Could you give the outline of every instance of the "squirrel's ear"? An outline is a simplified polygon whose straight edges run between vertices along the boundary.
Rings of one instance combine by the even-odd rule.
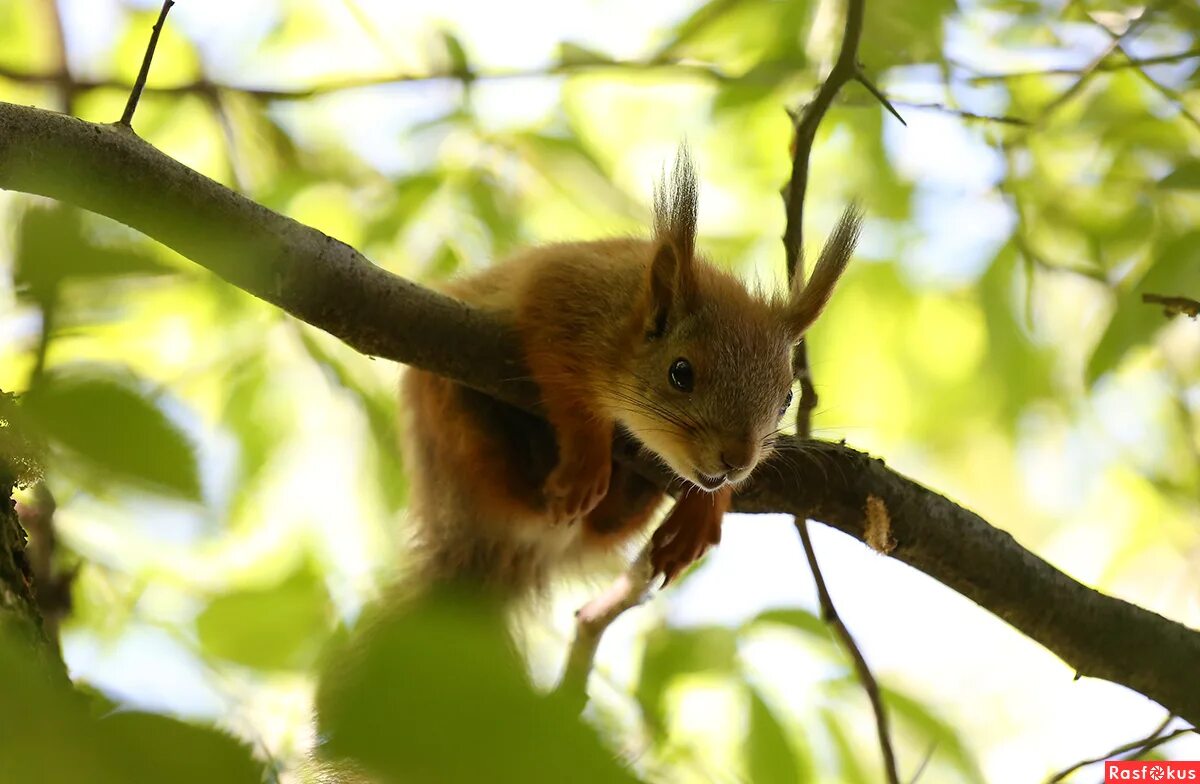
[[[648,314],[647,334],[656,338],[665,333],[670,317],[688,304],[692,287],[691,259],[683,257],[670,241],[659,241],[649,269]]]
[[[856,204],[852,203],[846,208],[833,232],[827,240],[807,285],[798,279],[793,281],[791,294],[786,311],[785,320],[788,329],[794,340],[798,340],[822,312],[853,253],[860,235],[863,214]]]

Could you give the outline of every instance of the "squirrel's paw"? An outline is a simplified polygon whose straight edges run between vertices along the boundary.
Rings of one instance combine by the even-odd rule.
[[[696,515],[688,514],[677,508],[667,518],[652,536],[651,562],[655,575],[662,574],[664,579],[661,587],[665,588],[682,571],[697,560],[711,547],[719,543],[721,536],[721,520],[705,514]]]
[[[553,524],[574,523],[595,509],[608,492],[611,475],[611,459],[606,456],[602,458],[586,457],[560,462],[547,479],[544,490],[547,501],[547,508]]]

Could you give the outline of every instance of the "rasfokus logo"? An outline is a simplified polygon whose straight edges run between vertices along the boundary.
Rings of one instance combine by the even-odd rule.
[[[1200,761],[1105,761],[1104,766],[1106,784],[1117,782],[1196,782],[1200,783]]]

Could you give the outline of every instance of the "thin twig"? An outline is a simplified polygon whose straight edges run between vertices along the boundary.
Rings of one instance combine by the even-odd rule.
[[[1098,64],[1086,66],[1081,68],[1063,67],[1002,73],[977,74],[969,78],[969,83],[975,85],[992,82],[1031,78],[1061,76],[1079,76],[1088,70],[1105,72],[1165,64],[1173,64],[1189,59],[1200,57],[1200,46],[1178,52],[1142,58],[1132,58],[1122,61],[1107,60]]]
[[[1134,66],[1135,73],[1145,82],[1158,92],[1178,109],[1183,117],[1189,121],[1195,128],[1200,129],[1200,118],[1187,107],[1184,97],[1179,91],[1161,83],[1152,77],[1140,66]],[[1116,52],[1122,56],[1125,60],[1130,61],[1134,59],[1120,42],[1121,35],[1100,22],[1096,22],[1117,44]]]
[[[923,774],[932,758],[937,745],[936,741],[929,744],[926,752],[908,784],[917,784],[920,778]]]
[[[1159,8],[1172,0],[1161,0],[1144,8],[1140,14],[1130,19],[1124,31],[1112,34],[1113,38],[1108,46],[1082,69],[1079,71],[1077,79],[1068,87],[1043,107],[1038,123],[1043,123],[1062,106],[1081,91],[1109,57],[1118,51],[1125,40],[1131,39]]]
[[[215,83],[203,78],[180,84],[145,86],[143,91],[160,95],[188,95],[203,94],[219,90],[265,101],[300,101],[351,90],[414,83],[499,81],[544,78],[605,71],[667,71],[720,84],[738,83],[743,77],[731,77],[714,64],[663,60],[623,60],[615,59],[581,62],[563,62],[540,68],[502,69],[487,71],[464,70],[417,73],[404,72],[354,77],[303,87],[289,88]],[[0,77],[25,84],[56,84],[64,78],[61,72],[33,73],[0,65]],[[72,82],[78,90],[103,89],[133,89],[129,81],[112,78],[94,78],[78,77]]]
[[[1164,316],[1171,317],[1180,314],[1185,314],[1195,320],[1200,314],[1200,301],[1180,296],[1164,295],[1149,293],[1143,293],[1141,302],[1149,304],[1157,304],[1163,306]]]
[[[893,104],[875,84],[867,77],[860,67],[856,73],[855,77],[858,82],[903,125],[907,128],[907,123],[897,110]]]
[[[149,42],[138,74],[121,118],[117,123],[127,128],[131,128],[131,122],[146,81],[157,43],[167,15],[170,9],[174,4],[174,0],[165,0],[157,20],[153,27]]]
[[[933,111],[958,117],[970,121],[978,121],[1017,126],[1027,126],[1031,123],[1024,118],[1008,115],[991,115],[978,113],[936,102],[923,102],[909,101],[891,98],[890,103],[894,106],[920,110]],[[857,106],[874,105],[863,102],[852,100],[847,100],[843,103],[848,106]]]
[[[840,617],[833,602],[817,560],[806,521],[798,517],[795,524],[801,538],[817,591],[823,620],[834,632],[852,661],[856,673],[869,699],[875,716],[887,779],[890,784],[898,784],[899,779],[889,733],[886,712],[880,687],[851,633]]]
[[[818,126],[842,87],[853,79],[866,82],[858,65],[857,52],[863,29],[865,0],[847,0],[845,25],[838,57],[814,98],[804,109],[796,122],[793,142],[791,175],[785,190],[786,224],[783,240],[789,282],[804,273],[801,252],[803,245],[803,215],[809,168],[809,161]],[[878,684],[848,629],[840,619],[826,585],[809,534],[807,518],[801,515],[795,518],[795,525],[801,539],[818,594],[823,618],[834,631],[854,663],[856,673],[871,703],[875,718],[885,773],[889,784],[900,784],[886,714]],[[797,415],[798,436],[805,439],[811,437],[811,419],[818,400],[808,361],[806,344],[803,339],[797,344],[793,357],[793,369],[802,389]],[[890,107],[877,90],[872,93]]]
[[[610,588],[587,603],[575,613],[575,635],[570,646],[563,675],[555,691],[582,709],[587,701],[587,683],[602,636],[609,626],[625,611],[642,603],[654,579],[654,572],[651,562],[651,549],[648,544],[635,560]]]
[[[1080,769],[1089,765],[1113,759],[1130,752],[1134,752],[1124,759],[1131,760],[1140,758],[1151,750],[1181,735],[1197,732],[1194,727],[1185,727],[1163,735],[1167,727],[1175,717],[1169,714],[1152,733],[1145,737],[1114,748],[1099,756],[1081,761],[1057,773],[1047,780],[1046,784],[1055,784],[1064,780],[1071,774]]]
[[[169,85],[147,85],[142,92],[170,96],[195,95],[208,99],[223,93],[244,96],[258,101],[281,102],[301,101],[350,90],[393,85],[417,84],[435,81],[465,81],[478,82],[544,78],[607,70],[673,71],[723,84],[736,85],[744,78],[728,76],[714,66],[683,62],[614,60],[600,63],[562,64],[540,69],[459,73],[433,72],[425,74],[398,74],[353,78],[347,80],[291,89],[220,83],[203,78],[189,82]],[[60,83],[67,79],[76,93],[99,89],[132,90],[132,85],[128,81],[65,76],[60,72],[32,73],[0,65],[0,78],[24,84],[51,85]],[[934,102],[918,102],[888,99],[893,106],[935,111],[973,120],[1015,125],[1029,125],[1028,120],[1012,116],[980,114]],[[866,106],[866,101],[851,97],[840,101],[845,106]]]

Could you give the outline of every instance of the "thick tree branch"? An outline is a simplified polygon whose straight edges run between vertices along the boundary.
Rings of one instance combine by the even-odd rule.
[[[533,407],[537,392],[525,376],[512,330],[483,313],[376,268],[352,248],[244,198],[166,156],[132,134],[47,111],[0,103],[0,188],[42,195],[92,210],[141,231],[247,291],[336,336],[363,353],[412,364],[456,379],[520,406]],[[896,545],[891,554],[963,594],[1059,655],[1081,675],[1111,680],[1141,692],[1193,724],[1200,720],[1200,680],[1195,675],[1200,656],[1200,633],[1150,611],[1091,590],[1057,570],[976,515],[886,467],[882,462],[840,444],[785,442],[789,457],[766,469],[734,502],[738,511],[804,514],[864,540],[868,496],[876,496],[885,505]],[[644,460],[638,468],[666,483],[663,472]],[[620,459],[637,461],[627,450]]]

